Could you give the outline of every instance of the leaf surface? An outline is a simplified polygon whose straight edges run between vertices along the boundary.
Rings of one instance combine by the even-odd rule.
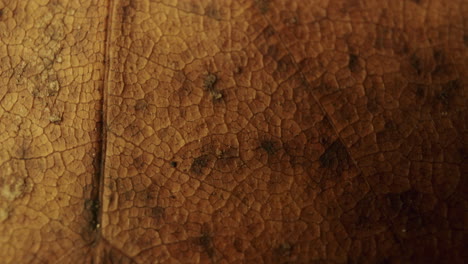
[[[8,1],[0,5],[0,60],[0,144],[0,255],[5,263],[353,263],[462,262],[468,257],[463,251],[466,220],[466,116],[467,50],[466,15],[468,5],[462,1],[371,1],[290,1],[286,0],[224,1],[97,1],[34,1]]]

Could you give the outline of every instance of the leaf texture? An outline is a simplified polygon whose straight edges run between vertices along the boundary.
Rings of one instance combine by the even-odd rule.
[[[0,197],[0,255],[4,263],[444,263],[465,262],[467,210],[466,99],[468,34],[466,30],[468,5],[462,0],[391,0],[247,0],[231,1],[81,0],[0,1]]]

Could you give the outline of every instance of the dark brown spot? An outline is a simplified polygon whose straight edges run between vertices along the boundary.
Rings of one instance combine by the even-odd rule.
[[[269,9],[270,0],[255,0],[255,2],[258,9],[259,7],[260,12],[263,14],[267,13]]]
[[[237,252],[243,252],[245,247],[245,242],[239,238],[235,238],[233,245]]]
[[[419,76],[422,72],[423,68],[423,64],[420,58],[415,54],[413,54],[410,58],[410,64],[417,73]]]
[[[333,142],[324,152],[320,157],[319,160],[321,167],[330,169],[335,170],[339,175],[344,170],[348,169],[350,161],[350,157],[349,156],[346,148],[339,139]]]
[[[146,189],[145,194],[146,192],[145,197],[141,197],[143,198],[150,201],[155,199],[159,197],[159,195],[160,191],[159,186],[155,185],[157,184],[152,184]]]
[[[151,215],[155,218],[160,218],[164,216],[165,209],[163,207],[157,206],[151,209]]]
[[[422,199],[422,194],[419,192],[412,189],[411,188],[410,190],[397,194],[400,203],[398,205],[395,209],[399,211],[401,210],[405,211],[410,210],[417,210],[417,206],[418,202]]]
[[[328,115],[324,115],[321,121],[321,122],[326,129],[333,129],[333,128],[330,118],[329,119]]]
[[[421,211],[419,207],[420,201],[423,200],[423,194],[411,189],[407,191],[400,193],[392,193],[387,195],[387,200],[391,209],[391,213],[393,217],[398,217],[400,220],[405,222],[408,230],[413,229],[418,229],[422,227],[425,223],[424,218]]]
[[[4,14],[4,13],[3,9],[0,9],[0,19],[2,19]]]
[[[268,47],[266,55],[270,56],[270,57],[274,58],[278,57],[278,49],[277,45],[272,45],[268,46]]]
[[[425,87],[422,85],[417,85],[416,89],[416,93],[415,93],[417,97],[422,98],[424,97],[425,93]]]
[[[144,159],[143,156],[139,155],[141,156],[139,156],[135,158],[134,157],[133,164],[136,169],[142,169],[145,165]]]
[[[122,21],[121,26],[120,28],[121,32],[127,33],[128,27],[132,22],[133,18],[132,10],[132,6],[134,1],[131,1],[125,5],[122,6],[121,13],[121,19]]]
[[[179,164],[175,161],[171,161],[170,163],[171,167],[176,168],[178,165]]]
[[[350,210],[342,215],[341,221],[348,232],[353,235],[357,233],[366,232],[364,233],[373,232],[377,232],[384,226],[388,226],[388,221],[386,218],[385,212],[382,212],[383,209],[381,200],[379,200],[373,193],[368,193],[357,203],[355,207]]]
[[[197,174],[201,174],[203,170],[203,169],[207,167],[209,162],[209,156],[205,154],[198,157],[193,160],[190,170],[195,173]]]
[[[137,111],[140,111],[146,109],[148,105],[146,101],[143,99],[139,99],[141,100],[137,100],[135,107],[136,112]]]
[[[352,73],[353,72],[357,72],[360,68],[359,61],[359,57],[357,55],[353,54],[349,54],[349,59],[348,66]]]
[[[438,64],[434,69],[434,70],[432,73],[433,78],[441,78],[452,75],[456,70],[455,65],[451,64]]]
[[[399,134],[396,125],[393,121],[389,120],[390,121],[386,121],[385,125],[384,130],[377,133],[376,134],[377,143],[380,144],[384,144],[388,142],[391,142],[398,141],[399,137]]]
[[[277,68],[279,72],[285,72],[292,68],[294,64],[294,62],[291,56],[287,55],[289,56],[285,56],[278,61],[278,68]]]
[[[276,145],[275,147],[275,142],[274,142],[270,140],[264,140],[260,142],[260,147],[270,155],[275,154],[277,150]]]
[[[122,13],[123,21],[127,21],[127,19],[129,19],[131,15],[132,7],[132,1],[130,1],[130,3],[126,5],[122,6]]]
[[[319,143],[323,145],[328,145],[329,141],[328,137],[324,136],[321,136],[319,140]]]
[[[205,15],[209,17],[214,19],[219,20],[221,19],[221,16],[218,8],[215,7],[213,3],[210,3],[205,9]]]
[[[445,105],[449,105],[457,90],[459,90],[462,86],[461,82],[459,79],[455,80],[450,81],[442,86],[442,91],[438,94],[437,98]]]
[[[440,64],[444,63],[446,56],[444,51],[440,49],[434,49],[433,52],[433,56],[436,62],[436,63]]]
[[[204,247],[208,247],[210,245],[211,241],[211,237],[207,234],[201,234],[203,235],[198,238],[198,244],[202,245]]]
[[[273,27],[269,25],[264,29],[263,34],[267,39],[275,34],[275,31]]]
[[[288,257],[291,255],[293,248],[294,247],[290,244],[288,243],[284,243],[280,245],[273,251],[279,256]]]
[[[211,233],[208,227],[205,223],[202,227],[201,235],[195,239],[195,243],[199,245],[202,249],[210,258],[214,256],[215,252],[213,245],[213,238]]]
[[[391,120],[387,121],[385,123],[385,129],[391,130],[395,130],[396,128],[396,127],[395,123]]]

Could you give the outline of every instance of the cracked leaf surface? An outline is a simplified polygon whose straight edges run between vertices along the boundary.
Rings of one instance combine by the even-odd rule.
[[[4,262],[47,263],[351,263],[452,261],[461,264],[466,258],[463,248],[466,218],[466,127],[467,39],[465,14],[468,7],[463,1],[289,1],[285,0],[239,1],[151,1],[147,0],[97,1],[7,1],[0,6],[1,45],[0,133],[0,243]]]

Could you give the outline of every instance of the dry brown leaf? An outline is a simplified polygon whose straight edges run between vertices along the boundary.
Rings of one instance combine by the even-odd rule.
[[[0,263],[444,263],[466,262],[467,184],[466,126],[467,26],[468,3],[461,0],[327,0],[243,0],[237,1],[153,0],[6,0],[0,1]]]

